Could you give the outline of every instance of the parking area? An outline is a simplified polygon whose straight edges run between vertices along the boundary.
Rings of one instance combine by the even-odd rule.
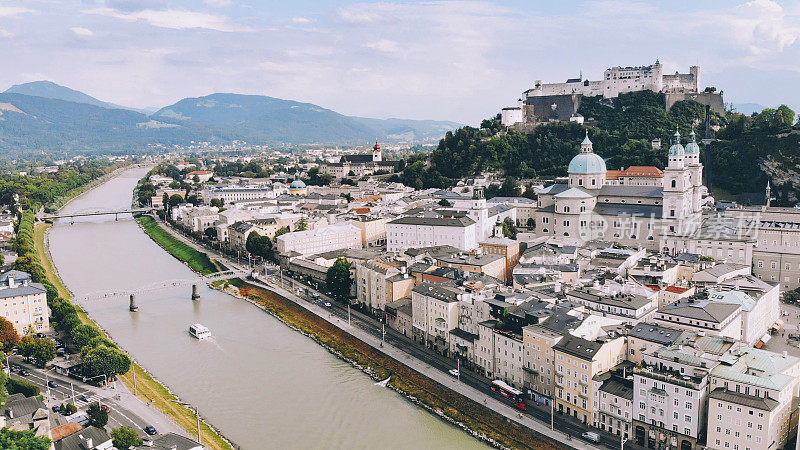
[[[779,353],[787,352],[788,355],[800,357],[800,306],[780,303],[781,313],[780,318],[783,324],[781,325],[782,329],[772,334],[772,338],[762,348],[769,351]],[[795,336],[799,339],[793,339],[789,336]]]

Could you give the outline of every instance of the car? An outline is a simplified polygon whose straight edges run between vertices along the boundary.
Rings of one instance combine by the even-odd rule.
[[[88,402],[88,398],[84,395],[80,395],[79,397],[78,395],[78,400],[85,402]]]
[[[519,409],[525,411],[523,410],[527,410],[527,407],[525,403],[523,402],[516,402],[518,403],[514,403],[514,406]]]
[[[157,434],[157,432],[155,428],[153,426],[149,425],[144,428],[145,433],[146,433],[149,435],[153,435]]]
[[[58,383],[52,380],[50,381],[48,381],[47,386],[53,388],[57,388],[59,386]]]
[[[449,372],[449,374],[455,377],[458,377],[459,375],[459,370],[457,369],[451,369],[447,372]]]
[[[588,431],[582,433],[581,437],[584,439],[591,441],[595,443],[599,443],[600,441],[600,436],[599,434],[595,432]]]
[[[26,377],[30,374],[29,373],[26,369],[20,369],[19,371],[19,375],[22,376]]]
[[[320,296],[317,292],[313,292],[312,294],[311,292],[311,296],[314,300],[318,300],[320,297]]]
[[[332,306],[330,302],[326,302],[325,301],[324,306],[330,308]]]
[[[55,413],[61,412],[60,411],[61,409],[59,405],[56,405],[52,407],[52,411]]]

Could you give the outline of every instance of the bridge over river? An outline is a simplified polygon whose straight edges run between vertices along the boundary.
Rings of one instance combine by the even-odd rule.
[[[119,215],[139,213],[149,213],[155,210],[149,206],[145,208],[113,209],[101,209],[93,208],[70,212],[66,213],[46,214],[41,213],[37,214],[37,218],[42,221],[52,221],[61,218],[69,218],[73,220],[77,217],[81,217],[107,215],[115,215],[115,220],[119,220]]]

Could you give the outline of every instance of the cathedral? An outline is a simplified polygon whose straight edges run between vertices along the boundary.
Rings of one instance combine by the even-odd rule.
[[[578,242],[594,239],[610,240],[618,243],[656,251],[667,250],[667,238],[685,235],[688,229],[695,229],[701,220],[701,213],[707,191],[702,182],[703,167],[700,161],[699,147],[693,130],[685,147],[681,143],[680,133],[676,132],[669,150],[668,165],[663,171],[654,167],[639,167],[621,171],[608,171],[604,159],[595,153],[587,132],[579,153],[569,162],[567,183],[553,184],[539,191],[536,219],[536,234],[540,236],[555,236]]]

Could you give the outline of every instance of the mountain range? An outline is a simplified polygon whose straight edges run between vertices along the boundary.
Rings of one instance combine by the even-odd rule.
[[[223,143],[239,140],[253,144],[268,145],[288,144],[293,145],[315,144],[348,145],[366,144],[377,139],[383,142],[436,142],[448,131],[463,126],[455,122],[426,120],[378,119],[349,116],[312,104],[264,96],[218,93],[196,98],[186,98],[158,110],[151,114],[100,100],[82,92],[47,81],[39,81],[12,86],[0,95],[0,153],[46,152],[50,151],[84,153],[127,152],[150,146],[168,146],[200,141]]]

